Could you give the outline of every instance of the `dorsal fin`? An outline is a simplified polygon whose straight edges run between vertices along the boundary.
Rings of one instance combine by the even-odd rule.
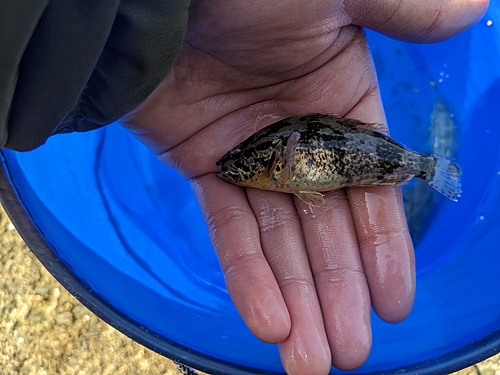
[[[372,131],[376,131],[377,132],[385,135],[388,136],[389,134],[388,130],[386,125],[379,123],[365,123],[361,121],[353,119],[347,118],[343,118],[346,124],[350,125],[351,126],[361,128]]]
[[[389,133],[387,128],[385,125],[378,123],[371,123],[367,124],[364,124],[360,126],[363,127],[369,130],[375,131],[383,134],[387,136],[389,135]]]
[[[328,118],[332,119],[336,122],[342,123],[342,124],[356,128],[360,128],[380,133],[386,136],[389,136],[389,132],[387,126],[383,124],[379,123],[366,123],[356,119],[349,118],[343,117],[333,114],[320,113],[312,114],[300,117],[300,120],[304,121],[309,118],[313,120],[316,118]],[[325,122],[327,124],[329,123]]]

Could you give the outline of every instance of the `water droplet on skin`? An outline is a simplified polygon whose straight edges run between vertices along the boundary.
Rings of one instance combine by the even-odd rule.
[[[378,217],[382,209],[385,213],[385,205],[386,199],[382,196],[378,194],[370,192],[365,192],[365,201],[367,209],[368,217],[369,222],[373,230],[375,230],[378,222],[379,222]]]
[[[316,216],[314,212],[313,207],[309,206],[308,205],[309,209],[310,210],[306,209],[303,209],[303,213],[306,215],[311,214],[311,216],[314,220],[316,217]]]
[[[317,218],[316,217],[315,213],[314,212],[313,207],[309,207],[310,209],[311,214],[313,219]]]

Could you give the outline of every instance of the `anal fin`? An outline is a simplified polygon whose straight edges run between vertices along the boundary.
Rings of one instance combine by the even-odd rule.
[[[406,183],[414,177],[414,175],[408,174],[393,174],[395,175],[390,175],[383,178],[385,179],[380,180],[373,184],[374,185],[381,186],[385,186],[390,185],[388,186],[397,185],[401,185]]]

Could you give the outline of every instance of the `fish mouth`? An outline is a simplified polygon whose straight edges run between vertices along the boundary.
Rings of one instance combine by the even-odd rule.
[[[224,170],[224,162],[221,160],[217,161],[216,164],[217,168],[221,171],[215,173],[216,177],[220,178],[224,181],[229,182],[234,182],[235,180],[234,173],[235,172],[230,169],[229,171]]]
[[[231,173],[231,171],[227,172],[222,170],[216,173],[215,172],[216,177],[220,178],[225,181],[228,182],[234,183],[237,181],[238,181],[239,174]]]
[[[217,172],[216,171],[216,176],[221,178],[226,177],[227,177],[227,173],[223,170],[223,166],[224,164],[222,160],[218,160],[216,163],[217,168],[221,171]]]
[[[223,171],[215,173],[215,176],[228,183],[234,184],[238,182],[238,178],[235,176],[233,176]]]
[[[227,174],[226,173],[221,171],[222,172],[217,172],[216,171],[215,176],[222,179],[223,180],[227,180],[228,178]]]
[[[237,184],[244,180],[244,176],[242,175],[242,171],[237,167],[235,166],[231,160],[226,160],[222,158],[222,159],[216,162],[216,166],[220,171],[215,173],[216,176],[226,182],[233,184]]]

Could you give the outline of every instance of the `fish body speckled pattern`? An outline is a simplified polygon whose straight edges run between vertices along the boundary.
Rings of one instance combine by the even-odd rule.
[[[325,203],[322,192],[354,186],[378,186],[403,184],[415,176],[423,179],[431,186],[455,202],[461,193],[460,182],[461,169],[454,162],[436,155],[426,155],[411,151],[377,130],[381,129],[380,125],[366,123],[333,115],[316,113],[284,119],[262,129],[225,154],[217,163],[219,170],[218,177],[225,181],[236,185],[283,192],[293,193],[310,206],[317,207]]]

